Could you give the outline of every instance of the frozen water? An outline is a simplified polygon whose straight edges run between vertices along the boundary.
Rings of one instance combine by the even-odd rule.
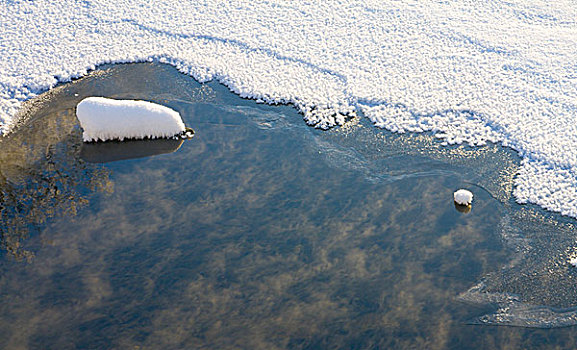
[[[499,142],[518,151],[523,160],[516,182],[515,196],[520,203],[536,203],[550,210],[577,217],[577,122],[577,8],[573,0],[547,1],[413,1],[373,1],[347,0],[326,2],[238,1],[121,1],[88,0],[71,2],[37,1],[7,1],[0,6],[0,55],[0,128],[5,134],[16,126],[25,101],[63,82],[79,77],[105,63],[156,61],[170,64],[201,81],[216,79],[241,96],[269,103],[293,103],[310,125],[325,128],[341,124],[360,110],[376,125],[396,132],[431,131],[444,142],[481,145],[487,142]]]

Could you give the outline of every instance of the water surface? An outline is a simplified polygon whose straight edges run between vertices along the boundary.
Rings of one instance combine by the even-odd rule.
[[[513,178],[520,162],[512,153],[492,144],[484,148],[443,147],[430,135],[394,135],[372,127],[364,119],[352,119],[343,127],[322,132],[308,127],[291,106],[267,106],[237,97],[217,83],[199,84],[170,67],[153,64],[107,66],[88,77],[60,87],[28,104],[20,129],[1,141],[2,251],[0,258],[0,339],[5,349],[388,349],[550,348],[575,346],[573,328],[539,329],[526,327],[556,327],[570,325],[577,294],[573,289],[575,272],[566,262],[577,250],[574,222],[530,206],[517,206],[511,196]],[[123,151],[92,150],[83,145],[73,109],[79,100],[89,95],[143,99],[164,104],[178,110],[197,136],[177,146],[143,142]],[[452,192],[466,187],[476,194],[471,212],[458,212],[452,201]],[[488,327],[482,323],[515,325],[524,327]],[[500,309],[526,307],[525,314]],[[546,314],[536,314],[534,307],[544,308]],[[116,160],[105,156],[121,154]]]

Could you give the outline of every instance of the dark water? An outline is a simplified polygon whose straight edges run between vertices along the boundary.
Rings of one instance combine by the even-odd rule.
[[[518,160],[514,154],[497,146],[443,148],[429,135],[393,135],[372,127],[362,120],[352,120],[344,127],[322,132],[308,127],[290,106],[266,106],[238,98],[216,83],[202,85],[166,66],[139,64],[114,66],[94,72],[91,76],[61,87],[28,104],[22,127],[0,142],[0,175],[3,249],[0,258],[0,347],[6,349],[465,349],[574,348],[576,343],[574,327],[543,329],[526,327],[558,327],[570,325],[577,300],[574,284],[577,275],[566,262],[577,249],[574,222],[529,206],[517,206],[510,195]],[[83,145],[73,109],[83,97],[92,95],[144,99],[164,104],[178,110],[197,136],[182,143],[145,142],[97,147]],[[452,192],[463,187],[475,192],[474,206],[468,214],[457,211],[452,201]],[[481,323],[513,325],[524,327],[487,326]]]

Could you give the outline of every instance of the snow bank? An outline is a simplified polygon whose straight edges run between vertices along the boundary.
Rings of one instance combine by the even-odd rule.
[[[378,126],[395,132],[432,131],[445,143],[483,144],[488,141],[500,142],[517,150],[523,159],[515,193],[520,202],[532,202],[577,218],[577,99],[577,7],[574,0],[544,1],[520,1],[344,0],[324,2],[272,0],[206,1],[107,1],[103,0],[67,1],[3,1],[0,9],[0,130],[10,132],[22,102],[62,82],[85,74],[99,64],[118,62],[158,61],[170,64],[201,81],[217,79],[242,96],[273,103],[291,102],[302,113],[309,124],[324,128],[340,124],[360,110]]]
[[[89,97],[82,100],[77,106],[76,114],[83,130],[83,138],[84,142],[114,140],[153,138],[166,138],[173,137],[184,132],[185,128],[179,113],[167,107],[146,101],[124,100],[118,100],[101,97]]]

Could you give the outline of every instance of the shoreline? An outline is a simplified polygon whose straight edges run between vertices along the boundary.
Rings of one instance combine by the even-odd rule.
[[[361,0],[352,0],[327,6],[302,2],[288,5],[274,1],[240,7],[215,2],[191,3],[188,11],[176,11],[172,3],[163,0],[155,5],[119,3],[110,9],[98,2],[76,3],[10,2],[2,11],[2,23],[7,30],[0,51],[7,59],[0,66],[0,119],[9,124],[22,101],[63,81],[84,75],[98,64],[149,61],[167,63],[201,82],[216,80],[241,96],[269,103],[293,103],[309,124],[325,129],[342,123],[362,111],[376,126],[397,132],[431,131],[448,143],[481,144],[498,141],[518,151],[523,160],[516,181],[515,195],[519,203],[533,203],[566,216],[577,217],[577,158],[571,150],[577,148],[577,125],[575,118],[577,95],[573,67],[577,42],[574,6],[564,1],[546,7],[541,4],[482,4],[433,2],[424,9],[405,1],[368,6]],[[355,26],[341,16],[353,9]],[[538,35],[526,37],[527,30]],[[120,19],[111,13],[124,13]]]
[[[203,82],[179,69],[177,64],[167,62],[163,59],[142,59],[134,62],[102,63],[86,71],[86,75],[60,81],[53,87],[28,100],[23,101],[16,117],[17,121],[6,135],[0,135],[0,140],[8,136],[13,132],[17,132],[18,128],[28,123],[29,116],[34,114],[36,110],[42,109],[46,100],[50,100],[50,96],[60,94],[60,89],[70,90],[72,85],[84,79],[97,79],[100,74],[118,66],[145,65],[166,70],[175,69],[182,75],[193,79],[201,84],[217,84],[234,94],[242,98],[259,104],[263,103],[272,106],[283,106],[295,110],[304,120],[310,126],[318,128],[318,126],[310,125],[301,108],[292,102],[276,102],[264,101],[258,97],[243,96],[244,94],[227,85],[225,80],[218,78]],[[522,165],[524,158],[520,155],[521,152],[513,147],[504,145],[502,141],[488,141],[479,145],[471,144],[466,142],[458,144],[447,144],[439,135],[439,131],[395,131],[377,125],[359,109],[351,116],[344,119],[341,124],[337,124],[328,128],[319,128],[324,130],[346,126],[347,121],[358,117],[369,120],[373,127],[395,134],[402,135],[406,133],[416,135],[422,134],[428,136],[432,136],[442,147],[469,147],[473,149],[489,146],[506,149],[506,152],[512,152]],[[516,202],[521,205],[534,205],[549,213],[557,213],[571,219],[577,219],[577,217],[555,207],[551,207],[546,204],[533,203],[524,195],[520,195],[520,187],[527,186],[527,181],[519,182],[519,171],[523,169],[519,165],[513,188]],[[78,103],[74,100],[69,103]]]

